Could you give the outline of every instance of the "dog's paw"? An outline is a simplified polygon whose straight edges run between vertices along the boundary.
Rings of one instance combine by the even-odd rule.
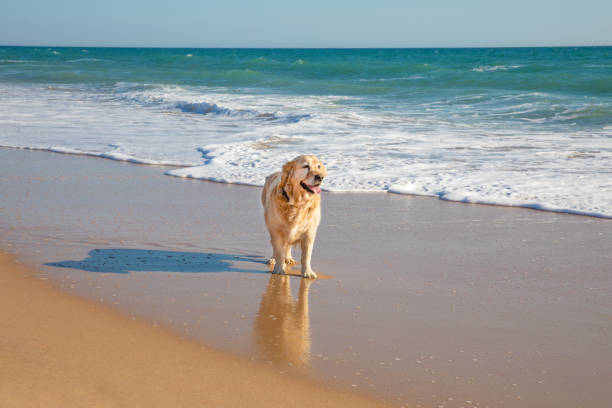
[[[285,261],[285,265],[289,266],[293,266],[297,264],[297,262],[292,258],[286,258]]]
[[[279,264],[275,264],[273,268],[271,268],[271,273],[276,274],[283,275],[287,274],[286,273],[283,267]]]
[[[310,270],[308,271],[304,271],[302,274],[303,277],[309,279],[316,279],[317,277],[317,275],[314,271]]]

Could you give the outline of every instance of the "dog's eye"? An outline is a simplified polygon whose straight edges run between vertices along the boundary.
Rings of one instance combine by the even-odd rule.
[[[307,164],[303,166],[303,168],[308,169],[310,169],[310,165]]]

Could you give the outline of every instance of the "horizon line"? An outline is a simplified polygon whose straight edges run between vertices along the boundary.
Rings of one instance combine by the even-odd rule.
[[[252,47],[236,46],[161,46],[115,45],[16,45],[0,44],[0,47],[45,48],[103,48],[146,49],[241,49],[245,50],[254,49],[299,50],[322,50],[326,49],[331,50],[346,50],[403,49],[500,49],[537,48],[599,48],[612,47],[612,45],[526,45],[488,46],[436,46],[406,47],[384,46],[361,47],[357,46],[335,47],[273,47],[256,46]]]

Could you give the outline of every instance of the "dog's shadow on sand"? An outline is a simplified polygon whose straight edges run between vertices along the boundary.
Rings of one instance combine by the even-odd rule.
[[[46,263],[47,266],[75,269],[92,272],[127,274],[131,272],[164,272],[197,273],[233,272],[263,274],[268,273],[267,267],[260,269],[254,269],[248,268],[248,264],[257,264],[266,265],[267,260],[257,255],[240,255],[217,253],[169,251],[162,250],[110,248],[106,249],[95,249],[90,251],[87,258],[79,261],[70,260]],[[247,268],[236,267],[236,263],[247,263]]]

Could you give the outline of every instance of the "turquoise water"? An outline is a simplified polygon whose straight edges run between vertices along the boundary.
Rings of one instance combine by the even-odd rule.
[[[149,163],[172,163],[190,168],[174,175],[260,185],[264,174],[277,168],[277,162],[307,151],[320,155],[338,176],[327,184],[331,190],[375,190],[432,195],[451,200],[512,205],[603,215],[612,214],[611,175],[612,139],[612,47],[472,49],[171,49],[0,47],[0,102],[6,113],[0,115],[0,145],[53,149]]]
[[[142,49],[120,48],[55,48],[1,47],[0,52],[0,81],[14,83],[73,84],[103,87],[123,83],[192,86],[225,87],[237,92],[277,92],[300,95],[336,95],[366,97],[360,104],[369,109],[400,108],[410,109],[425,102],[436,102],[448,97],[482,95],[475,108],[483,114],[496,115],[497,109],[507,106],[501,98],[520,93],[545,93],[546,97],[535,95],[529,100],[542,106],[527,113],[502,112],[501,116],[511,120],[549,120],[553,122],[576,121],[578,125],[610,125],[612,113],[612,47],[574,48],[448,49]],[[447,109],[461,115],[462,102],[458,102],[455,110]]]

